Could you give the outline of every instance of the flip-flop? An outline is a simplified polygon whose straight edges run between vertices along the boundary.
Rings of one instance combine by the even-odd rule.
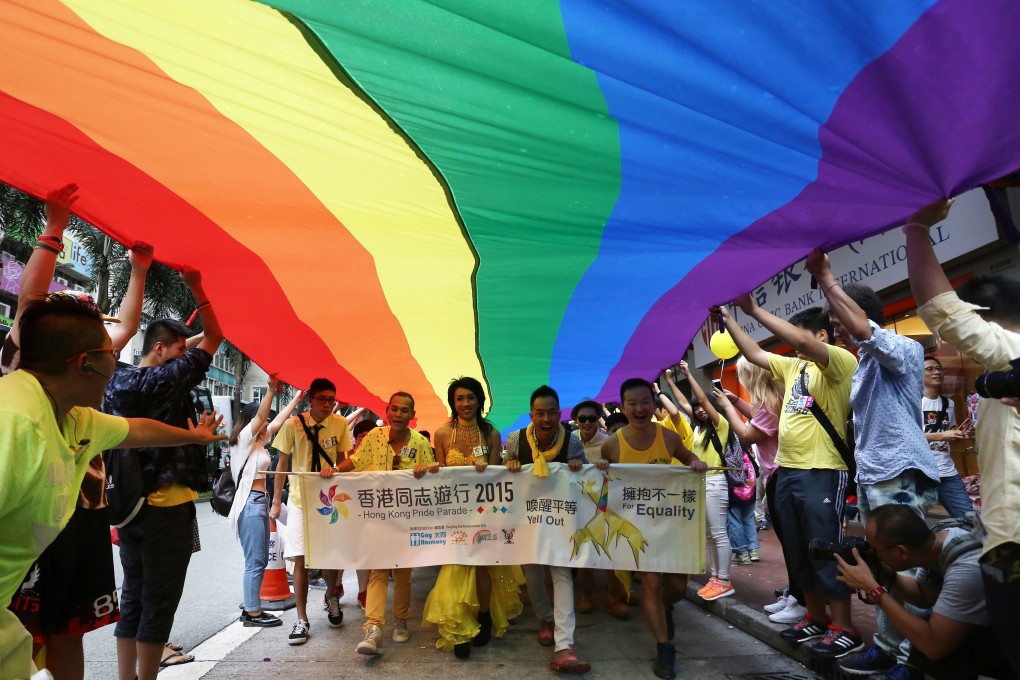
[[[195,660],[195,657],[191,654],[185,654],[179,651],[175,651],[165,657],[160,663],[160,667],[163,668],[179,665],[191,662]]]
[[[589,663],[578,659],[572,652],[559,658],[554,657],[550,664],[550,669],[558,672],[572,674],[583,674],[589,672],[591,668]]]
[[[164,645],[167,649],[174,651],[179,651],[177,652],[183,651],[183,646],[176,643],[171,643],[169,642]]]

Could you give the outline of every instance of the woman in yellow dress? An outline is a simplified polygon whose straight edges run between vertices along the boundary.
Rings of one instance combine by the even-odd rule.
[[[440,635],[436,648],[452,650],[457,658],[468,658],[472,646],[485,646],[492,635],[500,638],[506,633],[509,620],[520,614],[523,608],[518,593],[518,585],[524,580],[518,566],[491,566],[481,569],[465,565],[444,565],[426,602],[423,617],[423,626],[436,625]],[[491,463],[500,463],[501,438],[499,431],[480,415],[485,403],[485,395],[481,384],[473,378],[463,377],[451,382],[447,398],[451,409],[451,421],[436,431],[434,448],[437,462],[443,466],[474,466],[480,473]]]

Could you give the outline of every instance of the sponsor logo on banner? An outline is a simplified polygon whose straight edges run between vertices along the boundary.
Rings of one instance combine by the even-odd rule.
[[[498,541],[498,536],[492,532],[486,529],[476,532],[471,542],[476,545],[488,541]]]
[[[504,544],[508,545],[512,545],[514,543],[513,539],[516,529],[505,529],[501,529],[504,537]]]
[[[409,535],[410,537],[410,545],[413,547],[436,545],[446,545],[447,541],[446,536],[446,532],[411,531]]]

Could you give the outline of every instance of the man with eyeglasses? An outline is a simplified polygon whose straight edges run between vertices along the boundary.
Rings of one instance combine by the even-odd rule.
[[[293,456],[291,467],[293,472],[316,472],[325,478],[334,475],[352,447],[346,418],[333,412],[336,401],[336,387],[326,378],[318,378],[312,381],[308,391],[310,407],[307,412],[290,418],[281,428],[272,445],[281,453],[276,469],[286,470]],[[303,484],[300,474],[290,477],[290,491],[288,499],[287,529],[284,558],[294,563],[294,590],[298,618],[288,638],[289,645],[301,645],[308,641],[310,625],[307,613],[308,575],[305,562],[306,546],[304,519],[302,508]],[[342,623],[343,617],[335,587],[342,575],[342,571],[323,569],[323,575],[326,585],[327,620],[331,628],[338,628]],[[274,496],[269,517],[274,520],[280,516],[283,483],[279,482],[274,485]]]
[[[115,417],[97,411],[110,375],[116,368],[116,352],[103,325],[104,315],[90,298],[58,293],[27,304],[19,318],[20,362],[18,370],[0,379],[0,526],[4,526],[0,550],[0,601],[11,602],[20,587],[19,599],[38,585],[39,570],[29,567],[67,524],[78,502],[78,491],[91,460],[105,448],[177,447],[185,445],[204,445],[223,438],[215,435],[219,420],[203,416],[196,425],[188,422],[183,430],[153,420]],[[0,609],[0,678],[29,677],[34,671],[32,663],[32,637],[9,609]],[[76,564],[73,579],[91,579],[90,564]],[[114,602],[110,598],[95,603],[98,609],[113,609]],[[157,668],[165,637],[152,652]],[[156,671],[139,677],[153,678]]]
[[[921,404],[925,436],[935,457],[940,479],[938,490],[939,502],[951,517],[963,517],[965,513],[973,511],[973,505],[950,454],[950,442],[968,439],[970,434],[965,430],[956,428],[955,408],[953,400],[939,393],[944,381],[944,369],[938,358],[928,357],[924,360],[923,395]]]
[[[119,529],[120,557],[124,573],[121,600],[121,618],[115,629],[120,680],[152,680],[158,671],[183,589],[192,551],[198,549],[195,501],[208,487],[205,446],[190,446],[138,450],[144,481],[144,501],[133,518]],[[194,296],[204,332],[197,346],[188,349],[188,338],[194,334],[185,324],[169,318],[150,322],[143,337],[142,358],[138,366],[128,366],[115,372],[106,389],[104,411],[113,415],[151,418],[176,427],[185,427],[196,412],[191,393],[203,380],[223,337],[216,317],[201,284],[201,275],[195,270],[183,270],[180,275]],[[106,453],[108,465],[123,452],[111,451]]]

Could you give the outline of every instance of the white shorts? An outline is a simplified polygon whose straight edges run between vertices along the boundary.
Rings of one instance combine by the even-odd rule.
[[[305,557],[305,527],[303,510],[292,506],[288,501],[287,508],[287,513],[286,536],[284,544],[284,559],[293,561],[296,557]]]

